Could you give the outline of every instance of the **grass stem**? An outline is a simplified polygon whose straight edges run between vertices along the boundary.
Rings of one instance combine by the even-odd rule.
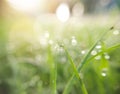
[[[51,87],[50,85],[51,89],[51,94],[57,94],[56,85],[57,71],[57,66],[53,59],[53,56],[51,50],[51,46],[49,44],[48,51],[48,61],[50,68],[50,83]]]
[[[68,52],[65,46],[63,47],[70,62],[74,72],[80,84],[81,89],[83,93],[84,94],[88,94],[87,91],[87,90],[81,78],[80,77],[79,73],[76,67],[72,58]]]

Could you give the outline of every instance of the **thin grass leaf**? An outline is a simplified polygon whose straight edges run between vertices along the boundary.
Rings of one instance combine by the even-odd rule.
[[[80,77],[79,73],[76,67],[72,58],[68,52],[65,46],[63,47],[70,62],[74,72],[80,84],[81,89],[83,93],[84,94],[88,94],[85,86],[81,78]]]

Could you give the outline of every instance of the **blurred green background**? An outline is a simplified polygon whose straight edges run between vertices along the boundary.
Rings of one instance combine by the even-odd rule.
[[[104,36],[104,39],[99,42],[95,48],[91,53],[91,57],[102,51],[103,53],[93,58],[89,63],[85,65],[80,73],[82,79],[84,83],[89,94],[120,94],[120,46],[119,48],[120,40],[120,20],[119,16],[120,10],[120,0],[0,0],[0,94],[52,94],[51,85],[51,75],[54,75],[51,70],[52,62],[57,66],[55,70],[57,75],[56,78],[56,94],[62,94],[70,78],[74,72],[71,66],[63,48],[58,45],[64,43],[69,53],[74,61],[76,66],[78,66],[85,56],[90,48],[96,41],[101,34],[106,31],[110,31]],[[70,89],[68,94],[83,94],[79,85],[77,78],[74,83]],[[107,49],[116,45],[119,46],[111,50],[106,52],[106,48]]]

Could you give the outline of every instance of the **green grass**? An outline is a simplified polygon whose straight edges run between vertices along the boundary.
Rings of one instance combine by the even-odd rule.
[[[49,24],[45,23],[44,24],[40,23],[40,32],[35,32],[31,30],[30,33],[25,31],[26,37],[24,36],[24,32],[20,32],[18,27],[9,32],[8,37],[8,41],[6,41],[6,36],[0,40],[5,40],[1,47],[5,44],[6,48],[4,52],[8,52],[5,59],[1,54],[0,60],[5,62],[7,57],[9,63],[12,70],[12,77],[7,77],[6,73],[7,69],[3,66],[1,66],[5,72],[2,71],[2,75],[4,75],[7,79],[5,83],[9,84],[12,94],[119,94],[120,90],[120,63],[119,65],[120,60],[119,55],[120,57],[120,42],[119,35],[113,35],[113,32],[119,29],[113,28],[115,29],[109,30],[109,29],[113,23],[111,22],[103,26],[102,23],[93,23],[94,25],[86,22],[82,27],[81,24],[74,24],[71,22],[67,22],[69,23],[64,23],[64,26],[59,23],[53,23]],[[95,50],[97,53],[93,55],[90,53]],[[49,37],[45,37],[46,31],[49,35]],[[97,44],[101,46],[101,48],[96,48]],[[76,42],[72,44],[72,39],[76,39],[73,42]],[[61,48],[60,44],[64,44]],[[85,50],[85,53],[80,53]],[[106,60],[106,55],[108,56]],[[96,58],[100,56],[97,60]],[[0,82],[1,85],[1,79]]]
[[[92,51],[95,47],[103,38],[106,33],[109,32],[107,31],[105,32],[100,36],[100,38],[98,38],[98,40],[95,42],[95,44],[93,44],[93,46],[90,49],[81,63],[78,65],[78,72],[76,68],[74,68],[77,77],[78,76],[77,74],[79,74],[80,71],[81,71],[82,68],[86,64],[87,60],[89,58]],[[69,82],[68,82],[68,85],[66,87],[64,91],[63,94],[68,94],[68,89],[69,89],[69,87],[71,86],[72,82],[75,78],[74,78],[74,73]],[[72,62],[73,62],[69,55],[68,52],[66,51],[67,55],[69,56],[69,59]],[[87,93],[84,93],[84,94],[87,94]],[[67,50],[65,49],[65,50]],[[74,64],[74,63],[73,63]],[[73,65],[74,66],[74,65]],[[76,70],[75,69],[76,69]],[[82,86],[82,85],[81,86]]]
[[[48,64],[50,67],[50,84],[51,90],[51,94],[57,94],[56,84],[57,74],[57,66],[55,62],[54,61],[53,55],[52,54],[50,44],[48,47]]]
[[[65,50],[67,56],[71,64],[72,69],[73,68],[74,74],[77,78],[79,82],[79,85],[80,85],[81,89],[82,90],[83,94],[88,94],[86,88],[81,78],[80,78],[79,72],[77,70],[76,66],[75,65],[72,59],[72,57],[70,55],[67,50],[65,46],[63,46],[64,50]],[[63,94],[67,94],[63,92]],[[70,83],[72,83],[71,81]],[[69,87],[68,85],[67,86]],[[68,83],[69,84],[69,83]]]

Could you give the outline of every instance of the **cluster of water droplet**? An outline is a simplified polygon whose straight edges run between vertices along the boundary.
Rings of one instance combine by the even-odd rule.
[[[95,60],[96,58],[96,60],[100,60],[101,59],[101,55],[97,55],[98,53],[102,52],[102,46],[103,45],[100,44],[96,45],[95,49],[91,52],[91,55],[95,56],[96,54]],[[103,51],[104,58],[108,60],[109,58],[110,60],[110,57],[108,53],[104,52]]]
[[[51,47],[54,43],[55,44],[54,40],[52,39],[49,32],[48,31],[44,31],[46,32],[39,37],[39,41],[41,46],[45,47],[49,45],[51,45]]]

